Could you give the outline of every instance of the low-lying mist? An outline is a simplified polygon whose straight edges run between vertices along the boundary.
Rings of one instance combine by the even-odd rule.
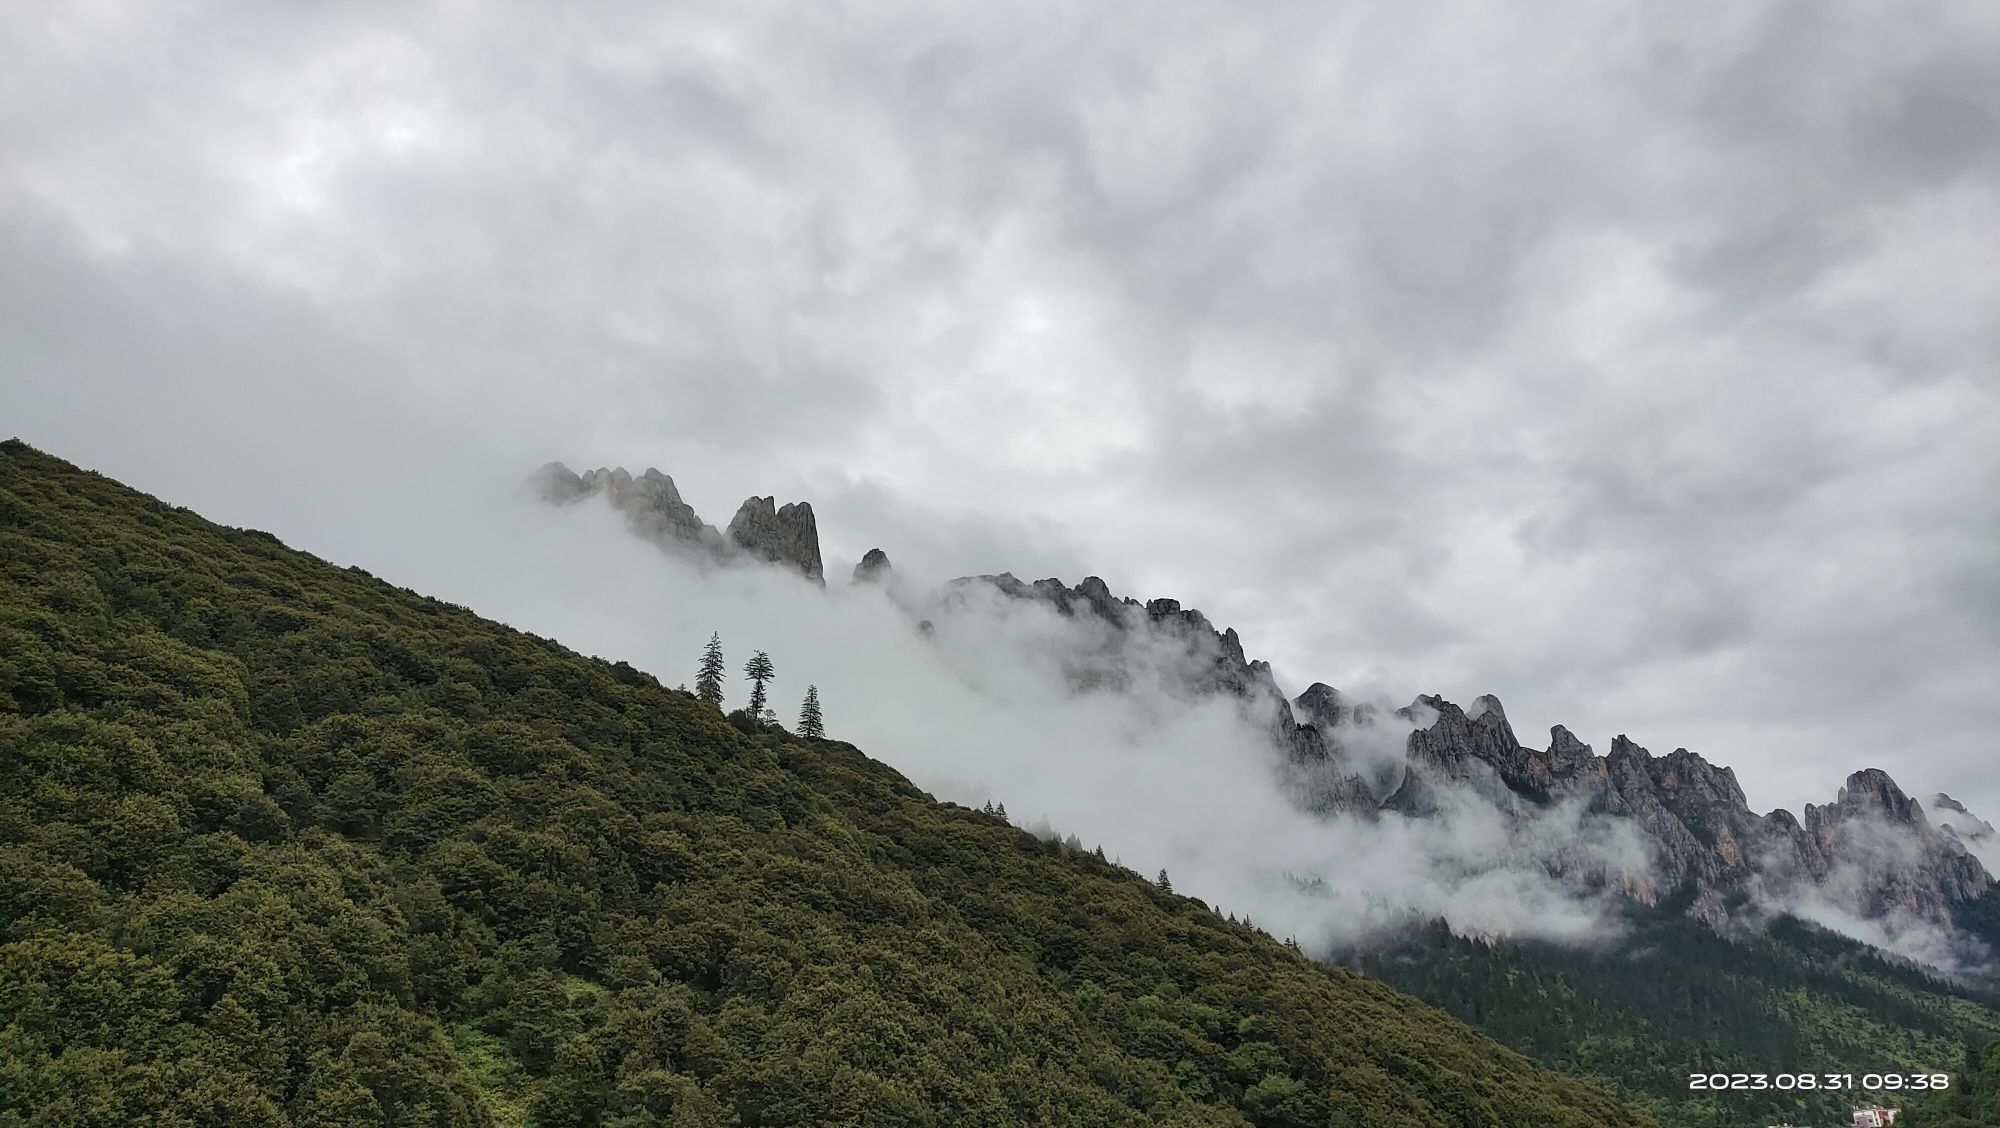
[[[829,736],[851,742],[936,795],[966,805],[1003,802],[1013,823],[1073,836],[1148,877],[1165,868],[1177,889],[1316,951],[1352,946],[1413,921],[1445,916],[1461,932],[1588,943],[1614,934],[1612,892],[1583,894],[1549,876],[1548,862],[1578,843],[1576,812],[1557,809],[1522,830],[1471,793],[1452,793],[1450,818],[1315,817],[1296,802],[1299,781],[1262,726],[1236,697],[1180,691],[1188,650],[1147,631],[1119,632],[1094,616],[1065,617],[1047,605],[969,586],[940,599],[941,578],[897,575],[889,586],[848,584],[846,562],[830,561],[825,589],[773,567],[696,565],[631,536],[619,515],[600,501],[557,508],[517,499],[459,510],[457,518],[419,529],[369,564],[394,580],[590,654],[627,661],[671,685],[690,682],[710,632],[719,633],[729,662],[728,708],[743,706],[750,688],[739,672],[753,650],[767,651],[776,665],[771,704],[789,727],[808,683],[818,686]],[[1080,689],[1077,664],[1116,649],[1122,680],[1116,689]],[[1411,724],[1379,709],[1388,723],[1349,737],[1393,756]],[[1636,838],[1591,845],[1631,873],[1647,864]]]

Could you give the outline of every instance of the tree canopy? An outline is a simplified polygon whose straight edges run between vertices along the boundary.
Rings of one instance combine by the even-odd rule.
[[[799,736],[809,739],[820,739],[826,736],[818,693],[816,685],[808,685],[800,712],[798,726]]]
[[[700,699],[719,710],[724,700],[723,683],[726,668],[721,641],[718,633],[713,633],[704,650],[697,676],[695,693]]]
[[[748,707],[748,713],[754,720],[761,721],[765,720],[767,696],[766,685],[775,675],[773,662],[765,651],[757,650],[744,667],[744,677],[754,683]]]

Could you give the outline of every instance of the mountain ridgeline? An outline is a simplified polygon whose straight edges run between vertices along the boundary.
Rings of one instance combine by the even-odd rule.
[[[1948,797],[1937,797],[1938,822],[1878,767],[1855,771],[1829,804],[1759,814],[1751,810],[1734,773],[1682,748],[1657,757],[1620,734],[1602,756],[1560,724],[1540,750],[1520,743],[1496,697],[1479,696],[1468,709],[1427,694],[1400,708],[1355,700],[1320,682],[1288,700],[1266,662],[1248,659],[1240,636],[1173,600],[1117,597],[1095,576],[1071,586],[1053,578],[1029,582],[1001,573],[958,578],[938,598],[984,593],[1042,603],[1063,616],[1093,619],[1108,629],[1113,644],[1071,656],[1071,682],[1080,689],[1116,688],[1128,675],[1135,646],[1182,650],[1180,689],[1188,695],[1227,694],[1238,698],[1289,761],[1300,805],[1329,816],[1447,818],[1468,801],[1485,804],[1541,839],[1553,820],[1572,827],[1573,843],[1537,846],[1539,865],[1582,890],[1610,889],[1647,906],[1669,906],[1715,930],[1762,923],[1800,904],[1823,905],[1890,929],[1953,928],[1956,914],[1993,888],[1993,878],[1967,846],[1994,831]],[[652,468],[636,479],[622,470],[597,470],[580,476],[553,462],[530,479],[541,498],[565,503],[600,494],[625,513],[629,527],[668,550],[706,561],[745,557],[770,561],[824,583],[816,525],[806,502],[774,509],[770,498],[749,498],[725,536],[699,520],[667,476]],[[888,555],[875,548],[854,568],[854,582],[884,583],[892,573]],[[1629,858],[1596,847],[1611,838],[1639,845]],[[1385,732],[1400,745],[1392,757],[1379,754]]]
[[[286,547],[268,534],[218,526],[16,442],[0,443],[0,1124],[247,1126],[849,1126],[1158,1125],[1619,1128],[1651,1122],[1595,1087],[1559,1076],[1383,983],[1326,965],[1102,859],[929,796],[846,743],[734,728],[714,707],[623,663],[604,662]]]
[[[1561,886],[1597,920],[1586,934],[1565,939],[1474,930],[1408,910],[1379,927],[1311,952],[1421,997],[1550,1067],[1600,1084],[1680,1128],[1728,1128],[1747,1123],[1841,1123],[1862,1098],[1899,1105],[1917,1126],[1991,1102],[1986,1094],[1921,1109],[1899,1093],[1690,1090],[1689,1075],[1746,1071],[1938,1072],[1977,1060],[2000,1035],[1991,957],[2000,947],[2000,891],[1975,854],[1995,845],[1995,829],[1946,795],[1918,803],[1878,768],[1853,772],[1828,805],[1754,813],[1732,772],[1682,748],[1657,757],[1621,734],[1602,755],[1558,725],[1543,749],[1522,744],[1498,699],[1483,695],[1464,708],[1431,694],[1405,704],[1359,700],[1319,682],[1288,698],[1267,663],[1247,658],[1241,637],[1175,600],[1118,597],[1101,579],[1024,581],[1008,573],[967,576],[926,592],[900,579],[879,547],[853,567],[852,583],[881,587],[925,638],[957,607],[985,617],[1015,608],[1061,617],[1060,676],[1075,693],[1165,690],[1181,700],[1234,702],[1252,737],[1266,742],[1293,804],[1314,817],[1359,825],[1365,835],[1498,823],[1513,846],[1430,859],[1432,879],[1515,878],[1523,865]],[[568,502],[605,492],[637,533],[699,564],[761,557],[747,550],[718,549],[697,519],[662,519],[625,481],[679,502],[666,475],[598,471],[580,477],[554,466],[536,476],[543,496]],[[1817,919],[1925,956],[1921,964],[1810,922]],[[809,574],[819,546],[793,540],[784,567]],[[1353,898],[1327,901],[1326,914],[1351,916]]]
[[[579,476],[560,463],[549,463],[534,475],[530,484],[544,501],[563,504],[600,496],[625,515],[630,529],[661,547],[707,563],[745,558],[786,567],[821,585],[825,583],[814,513],[808,502],[776,506],[773,496],[746,498],[724,533],[704,522],[680,496],[672,478],[652,468],[636,478],[622,469],[598,469]]]

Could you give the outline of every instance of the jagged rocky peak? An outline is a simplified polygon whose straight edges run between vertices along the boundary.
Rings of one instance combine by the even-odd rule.
[[[1893,910],[1940,922],[1949,921],[1952,907],[1979,896],[1994,885],[1992,877],[1951,828],[1932,828],[1920,803],[1905,794],[1886,772],[1872,768],[1853,773],[1832,804],[1806,806],[1800,835],[1804,849],[1819,854],[1827,871],[1844,870],[1846,884],[1860,888],[1862,903],[1852,907],[1869,917]]]
[[[551,462],[530,476],[529,484],[542,500],[557,504],[566,504],[600,494],[624,514],[632,531],[670,550],[692,549],[712,558],[724,550],[721,534],[703,521],[681,497],[671,477],[652,467],[636,478],[622,468],[600,468],[578,475],[559,462]]]
[[[1358,702],[1333,687],[1316,681],[1293,701],[1296,715],[1309,722],[1327,728],[1372,723],[1375,719],[1376,708],[1365,702]]]
[[[1160,598],[1147,601],[1146,613],[1150,621],[1157,623],[1163,622],[1181,625],[1198,632],[1215,633],[1213,626],[1203,613],[1193,608],[1183,609],[1179,601],[1171,598]]]
[[[1351,703],[1338,690],[1318,682],[1292,701],[1301,734],[1289,743],[1320,787],[1315,808],[1397,812],[1412,817],[1442,816],[1449,810],[1446,791],[1459,788],[1483,796],[1508,817],[1527,817],[1536,807],[1573,802],[1584,819],[1622,824],[1638,834],[1651,858],[1644,870],[1601,875],[1646,905],[1677,899],[1689,916],[1719,930],[1759,888],[1768,894],[1811,886],[1866,918],[1893,911],[1939,922],[1993,884],[1957,834],[1926,825],[1923,809],[1879,770],[1857,772],[1834,804],[1805,808],[1803,821],[1782,810],[1763,816],[1751,811],[1734,772],[1682,747],[1658,757],[1622,733],[1602,758],[1564,726],[1552,726],[1546,752],[1519,745],[1498,699],[1484,695],[1464,709],[1436,694],[1422,694],[1395,714],[1411,724],[1401,781],[1377,791],[1344,785],[1348,769],[1328,722],[1338,723]]]
[[[1168,597],[1141,603],[1134,598],[1114,596],[1103,578],[1089,575],[1073,587],[1054,577],[1027,583],[1007,572],[998,574],[961,577],[950,582],[948,591],[986,587],[1010,597],[1043,601],[1065,616],[1092,615],[1102,619],[1121,633],[1148,629],[1179,640],[1188,650],[1195,668],[1186,688],[1193,692],[1225,692],[1244,697],[1270,697],[1270,723],[1275,740],[1296,752],[1302,750],[1288,716],[1281,716],[1283,700],[1267,663],[1247,660],[1240,637],[1233,629],[1219,632],[1203,613]]]
[[[773,496],[752,497],[742,503],[726,530],[729,541],[745,552],[768,562],[791,566],[817,583],[824,584],[824,574],[814,513],[809,503],[799,502],[778,506]]]
[[[1906,794],[1884,770],[1869,768],[1850,774],[1845,786],[1838,793],[1835,805],[1844,816],[1863,815],[1881,815],[1897,823],[1919,828],[1928,827],[1928,821],[1920,804]]]
[[[1504,779],[1512,779],[1526,770],[1525,750],[1519,745],[1498,699],[1488,694],[1475,699],[1475,709],[1470,712],[1435,694],[1423,694],[1397,713],[1415,723],[1421,723],[1427,714],[1433,716],[1428,725],[1411,732],[1408,749],[1413,760],[1425,760],[1442,765],[1454,765],[1473,757],[1496,769]]]
[[[1649,762],[1649,773],[1657,791],[1669,805],[1693,803],[1722,805],[1748,813],[1747,799],[1730,768],[1713,766],[1698,754],[1679,748],[1666,756]]]
[[[879,548],[870,548],[854,569],[852,575],[852,582],[857,584],[870,583],[880,583],[888,580],[892,572],[890,560],[885,551]]]
[[[1590,765],[1597,759],[1591,746],[1578,738],[1562,724],[1551,726],[1549,747],[1546,752],[1547,763],[1552,773],[1559,776],[1572,775]]]
[[[551,462],[529,476],[528,488],[543,501],[563,505],[601,495],[625,516],[629,529],[663,548],[707,562],[746,557],[787,566],[822,584],[824,580],[815,518],[809,504],[803,502],[777,506],[773,497],[752,497],[743,503],[725,534],[705,522],[681,496],[672,478],[653,467],[636,477],[623,468],[600,468],[577,475],[561,462]]]
[[[962,577],[951,582],[953,589],[984,584],[1010,597],[1043,600],[1064,615],[1093,614],[1122,629],[1130,627],[1143,610],[1137,600],[1113,595],[1103,579],[1089,575],[1072,588],[1057,578],[1045,578],[1027,584],[1008,572],[998,574]]]
[[[579,499],[590,492],[583,479],[560,461],[553,461],[543,465],[529,477],[528,484],[540,500],[559,504]]]
[[[1002,594],[1018,598],[1030,598],[1036,594],[1033,588],[1021,581],[1010,572],[996,574],[984,574],[973,576],[958,577],[947,584],[948,590],[963,590],[979,585],[989,586]]]
[[[1938,826],[1967,842],[1982,843],[1993,841],[1996,837],[1995,827],[1969,810],[1965,805],[1945,793],[1932,794],[1929,804]]]

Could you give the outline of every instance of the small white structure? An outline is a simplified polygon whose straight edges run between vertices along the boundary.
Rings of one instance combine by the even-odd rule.
[[[1899,1110],[1879,1107],[1857,1108],[1853,1113],[1852,1128],[1890,1128],[1894,1123]]]

